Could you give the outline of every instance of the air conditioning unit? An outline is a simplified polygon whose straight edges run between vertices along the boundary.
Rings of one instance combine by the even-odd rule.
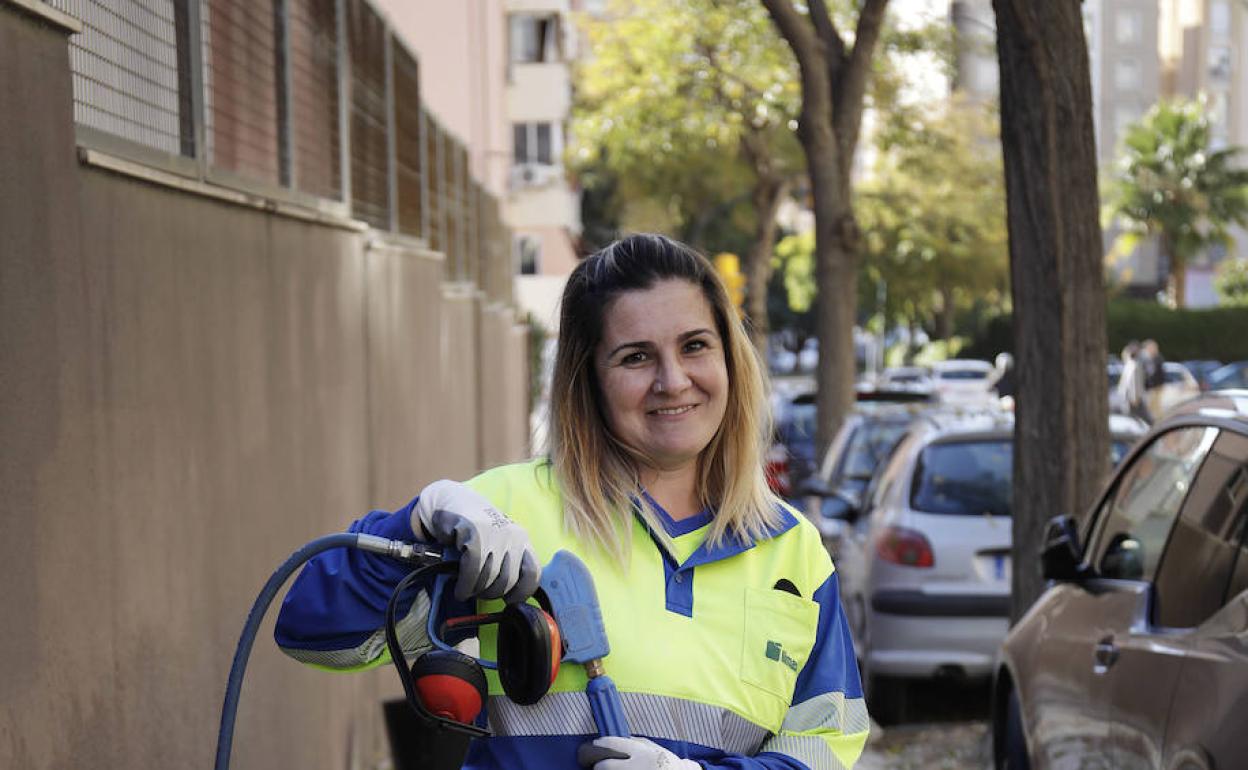
[[[511,188],[516,189],[531,187],[544,187],[557,180],[562,174],[561,167],[552,165],[533,163],[526,163],[511,167]]]

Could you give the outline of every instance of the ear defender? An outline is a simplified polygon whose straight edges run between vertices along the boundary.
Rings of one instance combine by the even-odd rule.
[[[464,724],[473,724],[484,706],[487,692],[486,680],[481,666],[471,657],[456,651],[434,650],[420,656],[412,665],[411,675],[421,703],[433,715]]]
[[[562,641],[557,624],[547,612],[533,605],[521,603],[509,606],[502,612],[498,622],[498,673],[504,691],[511,700],[522,705],[532,705],[546,694],[557,675],[562,654]]]

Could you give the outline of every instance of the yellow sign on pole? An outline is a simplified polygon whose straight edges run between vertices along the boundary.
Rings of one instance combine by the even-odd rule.
[[[740,260],[736,254],[724,252],[717,255],[713,258],[713,263],[716,269],[724,283],[731,301],[740,312],[744,304],[746,277],[740,272]]]

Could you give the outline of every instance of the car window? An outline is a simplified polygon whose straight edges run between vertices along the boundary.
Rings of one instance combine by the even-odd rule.
[[[897,442],[907,432],[908,424],[904,422],[866,422],[852,435],[848,443],[838,476],[843,479],[866,479],[871,477],[878,466]]]
[[[1229,364],[1211,373],[1208,379],[1211,389],[1223,389],[1235,387],[1245,387],[1246,383],[1245,372],[1248,370],[1236,364]]]
[[[1103,521],[1094,550],[1094,564],[1102,577],[1151,580],[1170,531],[1202,460],[1208,452],[1217,434],[1217,428],[1195,426],[1178,428],[1160,435],[1123,470],[1100,517]]]
[[[1227,493],[1238,507],[1238,518],[1240,522],[1239,539],[1239,546],[1226,594],[1226,600],[1229,601],[1248,590],[1248,473],[1242,470],[1228,487]]]
[[[1176,368],[1166,368],[1164,371],[1164,382],[1168,384],[1181,383],[1185,383],[1187,380],[1185,376],[1186,372]]]
[[[1012,442],[1006,439],[935,443],[923,449],[916,463],[911,493],[911,508],[918,511],[941,514],[1010,516],[1011,510],[1012,482]]]
[[[1221,608],[1240,545],[1248,486],[1248,439],[1230,432],[1223,432],[1200,468],[1167,545],[1157,575],[1154,602],[1154,623],[1169,627],[1195,627]]]
[[[940,380],[984,380],[987,376],[987,372],[979,370],[946,370],[939,373]]]

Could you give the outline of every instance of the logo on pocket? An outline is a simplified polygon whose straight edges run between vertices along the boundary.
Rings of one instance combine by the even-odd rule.
[[[778,642],[774,641],[768,641],[766,646],[765,655],[768,659],[783,663],[787,667],[796,672],[798,668],[797,661],[785,652],[782,645]]]

